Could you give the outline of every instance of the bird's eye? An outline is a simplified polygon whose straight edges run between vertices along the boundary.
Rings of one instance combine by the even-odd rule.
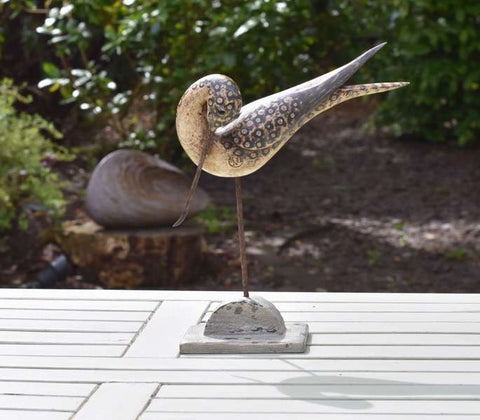
[[[218,109],[217,111],[219,115],[223,115],[227,112],[223,109]]]

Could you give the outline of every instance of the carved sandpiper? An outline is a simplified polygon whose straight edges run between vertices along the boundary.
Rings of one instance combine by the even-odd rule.
[[[176,127],[179,140],[186,153],[198,167],[187,198],[184,211],[173,227],[179,226],[185,219],[202,170],[219,177],[235,177],[238,229],[243,292],[245,297],[249,297],[244,232],[242,195],[240,177],[248,175],[259,169],[273,157],[300,127],[319,114],[340,103],[357,97],[389,91],[408,85],[408,82],[388,82],[346,86],[344,84],[364,63],[387,43],[383,43],[364,53],[349,63],[339,68],[312,80],[242,106],[241,94],[236,83],[227,76],[216,74],[205,76],[190,86],[181,98],[177,108]]]

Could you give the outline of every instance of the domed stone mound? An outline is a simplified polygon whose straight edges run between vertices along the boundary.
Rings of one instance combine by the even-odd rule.
[[[103,226],[110,228],[160,226],[171,226],[178,218],[182,212],[188,192],[190,188],[191,180],[176,167],[160,159],[141,152],[130,150],[119,150],[109,154],[103,158],[92,173],[86,192],[86,209],[94,221]],[[209,202],[207,194],[202,189],[197,189],[191,203],[189,216],[193,216],[204,210]]]
[[[254,334],[258,337],[264,334],[271,336],[273,334],[282,336],[286,330],[284,321],[280,313],[274,305],[261,297],[245,298],[223,304],[213,312],[205,327],[205,335],[218,338],[230,337],[233,335],[244,335],[248,336]]]
[[[285,323],[280,313],[273,304],[260,297],[243,298],[220,305],[211,315],[207,322],[201,322],[189,328],[180,344],[180,354],[214,354],[261,353],[297,353],[307,351],[308,325],[301,323]]]

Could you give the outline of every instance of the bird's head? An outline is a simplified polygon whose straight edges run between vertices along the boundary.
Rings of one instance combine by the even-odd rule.
[[[239,88],[234,81],[225,75],[217,74],[211,74],[200,79],[189,87],[182,97],[177,108],[177,118],[176,123],[178,136],[187,153],[198,166],[190,191],[187,197],[184,211],[174,226],[179,226],[185,219],[188,213],[189,205],[195,191],[202,168],[213,142],[216,130],[229,124],[239,117],[242,106],[242,100]]]
[[[242,100],[239,88],[233,80],[226,76],[219,74],[214,74],[205,77],[196,83],[200,86],[204,80],[205,85],[208,89],[208,97],[206,107],[206,115],[210,131],[213,132],[220,127],[222,127],[233,121],[239,116],[242,105]]]

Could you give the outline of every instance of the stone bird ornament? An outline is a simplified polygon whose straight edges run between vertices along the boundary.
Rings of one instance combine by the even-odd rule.
[[[281,149],[297,130],[317,115],[342,102],[358,97],[393,90],[407,85],[409,82],[395,82],[377,83],[346,86],[345,82],[370,58],[387,43],[383,43],[364,53],[346,65],[314,79],[291,88],[260,99],[243,106],[240,90],[233,80],[226,76],[218,74],[205,76],[190,86],[181,98],[177,108],[176,127],[179,140],[186,153],[198,167],[187,198],[184,211],[174,226],[178,226],[184,221],[202,170],[219,177],[235,177],[237,193],[237,212],[239,225],[240,250],[242,254],[243,222],[242,213],[240,177],[248,175],[261,168]],[[248,292],[244,288],[244,294],[248,297]]]

